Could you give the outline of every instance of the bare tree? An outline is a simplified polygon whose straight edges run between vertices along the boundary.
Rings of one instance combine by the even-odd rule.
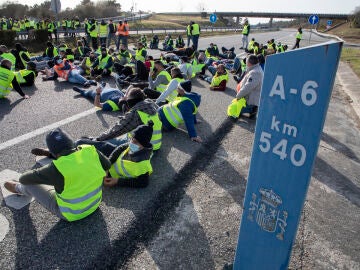
[[[206,8],[206,6],[204,2],[199,2],[197,6],[197,10],[200,12],[205,12]]]

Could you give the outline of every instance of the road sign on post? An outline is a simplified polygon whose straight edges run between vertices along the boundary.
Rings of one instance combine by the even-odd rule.
[[[211,23],[215,23],[217,20],[217,15],[214,13],[210,15],[209,19]]]
[[[303,206],[311,177],[312,169],[317,152],[333,86],[342,46],[342,42],[329,42],[324,44],[269,56],[266,61],[265,72],[260,101],[259,111],[245,197],[237,249],[234,264],[234,269],[254,269],[258,270],[287,269]]]
[[[309,23],[313,25],[317,24],[319,21],[319,16],[317,15],[311,15],[308,19]]]

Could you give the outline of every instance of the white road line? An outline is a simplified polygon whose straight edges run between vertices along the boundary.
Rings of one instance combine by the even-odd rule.
[[[17,144],[30,139],[37,136],[45,133],[56,128],[64,125],[77,120],[84,117],[96,112],[99,109],[95,108],[91,109],[83,112],[72,116],[62,120],[54,123],[47,126],[42,127],[33,131],[17,137],[0,144],[0,151]]]

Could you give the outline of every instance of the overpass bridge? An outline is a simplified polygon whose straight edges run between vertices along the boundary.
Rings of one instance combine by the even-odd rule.
[[[218,17],[222,18],[227,17],[236,17],[237,25],[239,22],[241,17],[245,17],[250,18],[248,17],[263,18],[270,18],[270,25],[271,27],[272,20],[276,18],[276,19],[280,18],[289,19],[306,19],[315,14],[319,16],[320,19],[336,19],[347,20],[351,14],[324,13],[288,13],[284,12],[280,13],[274,12],[248,12],[242,11],[240,12],[183,12],[176,12],[156,13],[164,15],[185,16],[197,16],[208,17],[210,14],[215,13]]]

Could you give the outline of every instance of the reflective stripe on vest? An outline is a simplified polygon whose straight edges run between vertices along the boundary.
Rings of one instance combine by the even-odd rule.
[[[157,76],[158,76],[162,75],[166,77],[167,81],[168,81],[167,84],[161,84],[156,87],[156,91],[157,90],[161,92],[163,92],[167,87],[167,86],[171,80],[171,76],[166,70],[162,70]]]
[[[106,36],[107,34],[107,29],[108,25],[107,24],[103,25],[104,24],[99,24],[98,29],[99,27],[98,33],[99,31],[99,36],[102,37]]]
[[[104,69],[104,68],[107,64],[110,57],[111,57],[108,53],[106,56],[107,57],[104,57],[100,56],[99,61],[99,68]],[[112,69],[110,66],[109,70],[111,71]]]
[[[106,174],[102,167],[98,154],[94,146],[84,145],[79,146],[79,150],[66,156],[62,156],[53,162],[54,165],[64,178],[64,189],[60,194],[56,193],[56,201],[63,216],[69,221],[79,220],[94,212],[98,207],[101,201],[102,195],[102,186],[103,178]]]
[[[12,89],[12,85],[11,83],[14,77],[15,76],[13,72],[9,70],[2,67],[0,67],[0,98],[2,98],[9,94]]]
[[[23,59],[23,55],[26,55],[30,60],[30,56],[31,57],[29,52],[27,51],[21,51],[19,54],[19,56],[25,68],[27,64],[27,62]]]
[[[109,171],[110,175],[115,178],[134,178],[139,176],[148,172],[150,175],[153,171],[152,167],[150,161],[151,160],[145,160],[138,162],[134,162],[129,160],[125,160],[124,157],[129,151],[130,149],[128,148],[124,150],[116,161],[111,167]]]
[[[112,100],[108,100],[104,102],[107,103],[112,109],[112,111],[118,111],[119,109],[118,105],[113,101]]]
[[[216,72],[215,76],[212,79],[210,86],[215,86],[215,87],[220,85],[220,84],[224,79],[227,82],[229,78],[227,71],[226,74],[221,74],[223,75],[218,76]]]
[[[141,111],[137,111],[141,120],[144,125],[148,125],[147,124],[150,120],[154,123],[152,136],[151,139],[151,143],[153,146],[153,150],[157,150],[160,149],[162,142],[162,123],[159,117],[158,113],[156,113],[153,115],[148,114]]]
[[[34,74],[34,78],[35,76],[35,72],[31,70],[24,69],[14,73],[16,77],[17,81],[20,85],[20,83],[24,83],[27,81],[23,78],[26,76],[32,73]]]
[[[12,65],[11,66],[11,70],[14,71],[15,71],[15,69],[16,57],[11,53],[4,53],[0,56],[4,59],[6,59],[10,61]]]
[[[186,97],[177,97],[176,100],[170,103],[163,106],[163,111],[165,116],[171,125],[176,128],[179,125],[184,122],[183,119],[183,117],[179,109],[178,110],[178,105],[182,102],[186,100],[189,100],[194,106],[194,110],[193,114],[196,114],[197,110],[197,107],[194,102],[190,99]]]

